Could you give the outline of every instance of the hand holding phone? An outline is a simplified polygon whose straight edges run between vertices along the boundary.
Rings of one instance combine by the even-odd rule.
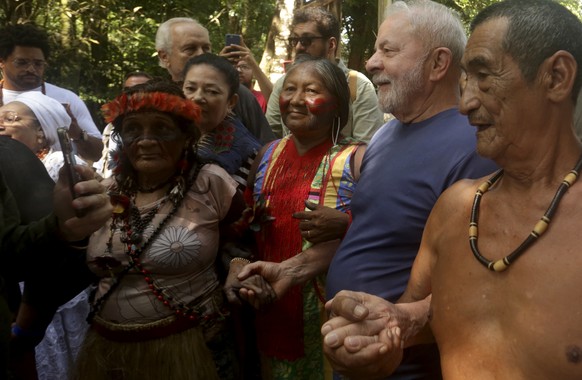
[[[69,137],[67,129],[63,127],[59,127],[61,128],[57,128],[57,132],[63,155],[64,163],[64,167],[67,177],[69,184],[71,195],[73,199],[79,196],[74,189],[75,184],[81,181],[81,177],[74,167],[76,165],[76,161],[70,137]],[[83,216],[83,212],[79,210],[75,210],[78,217]]]
[[[236,45],[241,45],[242,38],[240,34],[226,34],[225,39],[225,46],[229,46],[233,44]]]

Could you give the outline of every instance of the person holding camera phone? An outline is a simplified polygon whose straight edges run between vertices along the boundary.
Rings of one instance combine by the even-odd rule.
[[[58,305],[74,296],[80,277],[84,277],[84,261],[80,261],[80,267],[74,265],[78,258],[83,258],[87,236],[104,223],[111,214],[112,208],[104,188],[94,177],[93,170],[79,165],[76,169],[83,179],[74,189],[83,196],[73,200],[65,176],[55,184],[33,152],[25,144],[7,136],[0,136],[0,250],[3,265],[0,269],[0,378],[22,378],[23,373],[35,378],[33,359],[34,347],[42,337],[45,329]],[[24,308],[33,314],[15,315],[20,295],[18,283],[24,280],[26,282],[20,310]],[[74,210],[85,209],[85,217],[79,218],[74,216]],[[8,116],[2,113],[2,122]]]
[[[170,18],[160,25],[156,34],[155,44],[158,55],[160,66],[168,70],[173,80],[181,85],[184,78],[184,67],[189,58],[212,51],[208,30],[196,20],[184,17]],[[263,144],[274,140],[275,136],[260,106],[251,92],[244,86],[240,85],[237,92],[239,99],[233,110],[234,115],[240,119],[245,127]]]
[[[226,45],[219,54],[229,60],[236,68],[239,73],[240,83],[249,89],[253,94],[259,103],[265,113],[267,108],[267,103],[273,89],[273,84],[262,70],[250,50],[246,45],[241,35],[235,34],[226,34]],[[257,81],[260,91],[254,90],[252,86],[253,78]]]
[[[0,135],[6,135],[23,143],[41,160],[52,180],[56,183],[59,177],[59,172],[65,162],[64,147],[60,142],[56,131],[60,128],[68,129],[71,123],[71,118],[63,105],[56,100],[36,91],[29,91],[19,95],[13,100],[0,108]],[[36,347],[36,365],[39,380],[57,378],[67,372],[70,360],[75,358],[88,326],[85,319],[89,311],[88,297],[90,288],[87,288],[57,310],[41,341]],[[76,164],[87,165],[82,158],[69,152]]]

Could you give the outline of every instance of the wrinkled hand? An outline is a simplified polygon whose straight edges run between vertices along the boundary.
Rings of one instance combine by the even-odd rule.
[[[294,213],[292,218],[300,219],[299,227],[301,232],[301,236],[314,244],[342,238],[347,230],[349,222],[349,215],[338,210],[325,206],[319,205],[305,200],[305,205],[312,211],[303,211]]]
[[[275,291],[271,287],[260,275],[256,274],[242,280],[237,277],[246,264],[240,261],[231,261],[229,272],[225,282],[224,289],[227,298],[230,303],[237,305],[241,305],[241,299],[243,299],[256,309],[258,309],[272,302],[276,297]],[[241,290],[245,293],[252,292],[254,296],[250,299],[241,295],[240,296]]]
[[[242,281],[254,275],[259,275],[267,281],[274,292],[275,297],[269,300],[264,300],[270,302],[262,303],[257,301],[258,294],[254,290],[244,287],[240,289],[239,294],[241,298],[253,305],[260,304],[261,307],[278,299],[284,295],[293,285],[293,276],[282,263],[277,263],[261,261],[258,261],[247,265],[242,269],[237,278]]]
[[[336,371],[348,377],[372,379],[385,377],[391,374],[402,360],[403,344],[401,329],[408,326],[406,316],[393,304],[381,298],[364,293],[343,291],[326,303],[326,308],[330,313],[331,319],[323,324],[321,331],[324,338],[324,353]]]
[[[69,190],[68,180],[62,168],[53,193],[53,201],[55,213],[58,219],[60,232],[66,241],[78,241],[87,237],[92,233],[101,228],[112,215],[112,206],[106,192],[106,188],[98,181],[92,168],[87,166],[77,165],[74,169],[81,175],[82,181],[75,185],[75,190],[80,196],[74,200]],[[75,210],[83,210],[84,216],[80,217],[76,217]]]

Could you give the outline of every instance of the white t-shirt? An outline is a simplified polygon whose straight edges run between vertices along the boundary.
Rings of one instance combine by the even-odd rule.
[[[83,101],[73,92],[67,89],[62,88],[49,83],[45,82],[46,95],[62,103],[69,103],[71,111],[75,117],[80,128],[87,132],[87,134],[98,138],[102,138],[101,133],[95,124],[87,107]],[[3,92],[2,97],[4,104],[12,101],[20,94],[27,91],[16,91],[3,88]],[[43,87],[38,87],[29,91],[41,91]]]

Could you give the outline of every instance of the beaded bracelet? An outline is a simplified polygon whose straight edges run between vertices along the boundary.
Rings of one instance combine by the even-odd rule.
[[[251,261],[245,258],[241,257],[235,257],[231,259],[230,264],[232,264],[234,262],[241,262],[245,264],[250,264],[251,262]]]

